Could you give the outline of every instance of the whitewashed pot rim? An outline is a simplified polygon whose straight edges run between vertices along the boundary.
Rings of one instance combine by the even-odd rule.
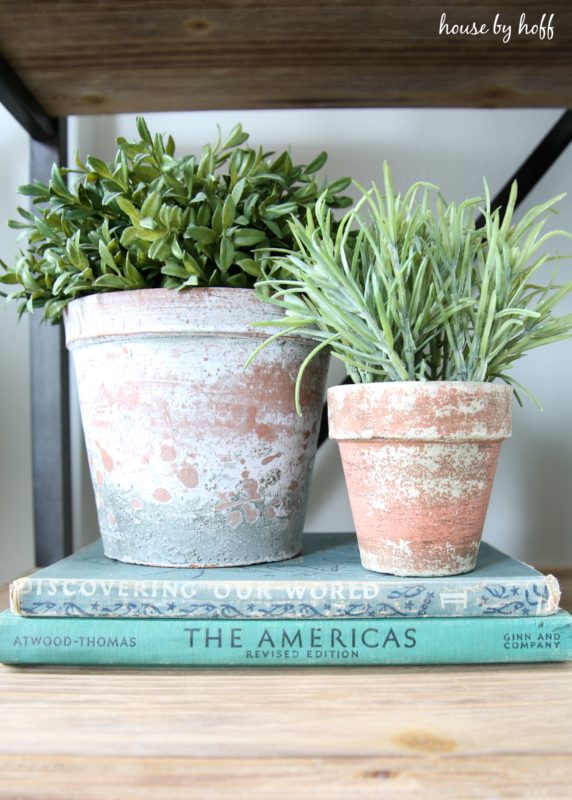
[[[275,305],[260,300],[253,289],[229,287],[191,287],[182,291],[174,289],[152,288],[96,293],[72,300],[63,312],[67,348],[71,349],[102,339],[122,339],[133,336],[234,336],[263,339],[278,332],[281,328],[271,325],[253,325],[258,322],[270,322],[283,318],[285,313]],[[310,342],[308,338],[293,331],[282,337]]]
[[[328,389],[329,437],[338,441],[391,439],[432,442],[447,441],[493,441],[510,438],[512,430],[512,388],[507,384],[473,381],[397,381],[337,386]],[[441,403],[441,414],[445,416],[455,412],[459,423],[454,431],[444,434],[435,424],[435,412],[430,419],[423,419],[423,414],[415,415],[416,406],[420,400],[429,401],[436,406]],[[483,414],[494,412],[495,424],[483,424]],[[396,425],[392,412],[405,412],[403,420]],[[444,404],[443,395],[450,397],[450,409]],[[366,405],[359,408],[357,402],[358,395]],[[480,402],[476,397],[477,392],[481,394]],[[458,408],[454,412],[453,406],[456,402]]]

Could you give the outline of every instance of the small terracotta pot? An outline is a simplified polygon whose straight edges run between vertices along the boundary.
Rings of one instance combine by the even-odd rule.
[[[328,392],[329,424],[330,434],[339,444],[363,566],[374,571],[406,576],[431,576],[460,574],[474,569],[501,443],[511,435],[512,389],[506,385],[474,382],[395,382],[333,387]]]
[[[314,459],[327,371],[328,356],[310,363],[303,385],[304,418],[297,415],[294,405],[294,386],[299,367],[315,344],[299,336],[288,336],[271,343],[246,370],[244,366],[248,356],[276,328],[254,328],[251,323],[281,317],[280,309],[258,300],[252,290],[195,288],[182,292],[154,289],[93,295],[73,301],[65,313],[66,342],[74,356],[82,419],[105,554],[120,561],[165,566],[228,566],[287,559],[300,553],[310,474]]]

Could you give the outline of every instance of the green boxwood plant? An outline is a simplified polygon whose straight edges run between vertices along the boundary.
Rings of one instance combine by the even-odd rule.
[[[117,153],[112,164],[91,156],[84,163],[76,157],[76,169],[53,167],[49,184],[38,182],[20,187],[20,192],[32,199],[35,211],[19,208],[21,220],[9,222],[27,238],[27,247],[11,268],[4,263],[0,282],[21,287],[12,296],[20,299],[19,313],[41,307],[47,320],[57,321],[70,300],[96,292],[163,287],[178,289],[195,286],[251,287],[262,276],[269,248],[293,247],[295,238],[287,220],[300,216],[321,197],[325,207],[344,207],[352,202],[341,194],[351,181],[344,177],[319,187],[315,175],[325,164],[328,155],[323,151],[307,166],[295,165],[288,151],[277,156],[245,145],[249,135],[238,124],[224,142],[220,135],[214,145],[206,145],[199,156],[176,157],[173,137],[152,136],[143,118],[137,118],[139,141],[117,140]]]
[[[435,186],[417,182],[403,195],[394,193],[389,166],[384,164],[384,194],[374,185],[369,191],[360,186],[361,200],[335,225],[324,194],[304,222],[293,219],[290,224],[296,246],[265,265],[266,278],[258,282],[258,291],[287,312],[277,336],[296,330],[319,343],[307,361],[323,348],[331,348],[333,355],[343,361],[353,382],[400,381],[492,381],[498,378],[525,391],[508,372],[516,360],[532,349],[569,336],[572,328],[572,314],[557,317],[552,312],[557,303],[572,290],[572,281],[562,286],[550,281],[545,285],[538,284],[538,271],[543,265],[560,257],[552,253],[539,253],[542,246],[554,237],[571,235],[557,230],[542,233],[548,217],[563,194],[529,210],[517,223],[512,220],[518,191],[514,183],[506,209],[493,211],[485,181],[485,198],[473,198],[459,204],[444,202]]]

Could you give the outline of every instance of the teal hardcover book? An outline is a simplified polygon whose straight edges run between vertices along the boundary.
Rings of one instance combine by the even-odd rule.
[[[558,609],[560,593],[557,581],[485,544],[481,545],[476,569],[468,574],[445,578],[405,578],[371,572],[361,567],[355,534],[307,534],[301,557],[286,561],[235,568],[181,569],[146,567],[121,563],[105,558],[100,541],[31,576],[15,581],[10,588],[12,612],[23,616],[40,617],[252,619],[297,619],[461,617],[543,616],[553,614]]]
[[[228,620],[24,618],[7,611],[0,615],[0,662],[12,664],[107,665],[128,667],[175,666],[286,666],[414,664],[450,664],[561,661],[572,659],[572,617],[565,611],[546,617],[499,617],[405,619],[277,620]]]

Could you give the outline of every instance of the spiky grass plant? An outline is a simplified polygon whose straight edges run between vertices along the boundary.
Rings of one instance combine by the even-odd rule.
[[[389,166],[384,163],[384,194],[374,185],[369,191],[360,186],[361,198],[336,226],[322,196],[304,224],[296,219],[290,223],[297,249],[279,253],[257,287],[260,294],[285,310],[286,317],[276,337],[295,330],[318,342],[299,374],[296,399],[299,411],[299,385],[305,366],[322,348],[331,348],[333,355],[343,361],[353,382],[400,381],[492,381],[498,378],[531,395],[508,374],[514,362],[529,350],[570,336],[572,315],[555,316],[552,309],[572,288],[572,281],[561,287],[552,280],[543,286],[535,281],[541,266],[560,257],[552,253],[540,254],[540,248],[555,236],[571,234],[557,230],[542,233],[548,217],[563,194],[529,210],[518,223],[512,222],[518,188],[513,184],[506,210],[492,210],[487,184],[484,199],[474,198],[459,204],[446,204],[432,184],[416,183],[403,195],[394,193]],[[474,221],[480,211],[482,222]]]

